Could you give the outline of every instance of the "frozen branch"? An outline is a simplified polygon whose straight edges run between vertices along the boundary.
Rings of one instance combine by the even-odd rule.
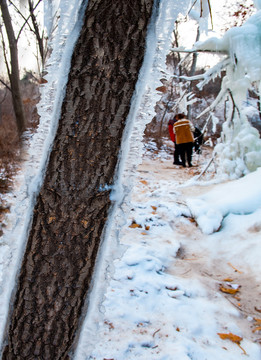
[[[205,73],[192,76],[181,76],[173,75],[173,77],[178,78],[182,80],[189,81],[191,81],[204,80],[198,84],[197,87],[198,87],[200,91],[204,86],[205,85],[219,73],[230,64],[230,59],[228,58],[226,58],[207,71]]]
[[[225,96],[227,92],[227,88],[222,89],[221,87],[221,90],[216,98],[211,105],[207,107],[204,111],[199,114],[196,119],[198,119],[202,116],[209,112],[209,111],[213,111],[216,106],[220,103]]]
[[[219,50],[203,49],[205,50],[199,49],[191,49],[177,48],[173,48],[169,51],[173,52],[182,53],[200,53],[211,53],[215,55],[216,54],[227,55],[227,51],[223,50]]]
[[[230,58],[226,58],[208,70],[202,75],[204,75],[202,79],[203,79],[197,86],[199,90],[203,90],[202,89],[209,81],[213,79],[224,69],[228,66],[229,66],[231,62]]]

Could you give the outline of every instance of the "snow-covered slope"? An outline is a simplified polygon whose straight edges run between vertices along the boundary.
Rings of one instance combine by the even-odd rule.
[[[230,213],[224,221],[221,232],[211,235],[204,235],[193,219],[186,203],[192,195],[199,198],[211,196],[212,203],[222,202],[219,189],[222,184],[210,184],[196,181],[196,176],[208,161],[203,148],[203,155],[198,159],[200,167],[185,169],[172,165],[172,156],[162,153],[156,159],[146,154],[141,165],[137,168],[134,186],[122,206],[123,215],[115,218],[112,228],[117,227],[118,231],[113,233],[119,243],[113,248],[105,269],[107,281],[104,283],[104,273],[95,279],[100,291],[90,298],[91,306],[84,325],[75,359],[80,360],[85,359],[100,360],[105,359],[130,360],[134,359],[169,360],[177,359],[210,360],[219,360],[223,358],[231,360],[245,359],[246,355],[252,360],[260,360],[261,352],[259,343],[258,322],[260,307],[260,266],[259,262],[260,246],[260,216],[261,206],[251,214],[234,215]],[[232,191],[228,188],[222,190],[222,199],[229,199]],[[223,340],[219,334],[226,334],[229,339]],[[194,156],[193,162],[195,166],[198,160]],[[233,340],[239,341],[241,348]],[[257,185],[259,177],[255,175]],[[232,187],[237,182],[231,182]]]

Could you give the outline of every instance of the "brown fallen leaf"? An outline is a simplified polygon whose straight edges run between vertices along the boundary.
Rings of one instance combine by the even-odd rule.
[[[150,228],[150,226],[146,225],[145,227],[145,231],[146,229],[148,231]]]
[[[261,309],[259,309],[256,307],[255,306],[255,310],[260,313],[261,313]]]
[[[246,351],[241,347],[240,343],[243,339],[243,338],[234,334],[230,333],[226,334],[224,333],[218,333],[219,337],[223,340],[229,340],[233,342],[238,345],[241,350],[242,350],[245,355],[247,355]]]
[[[141,183],[145,185],[148,185],[148,182],[145,180],[140,180]]]
[[[141,228],[143,227],[139,224],[137,224],[134,220],[133,223],[128,227],[131,228]]]
[[[261,324],[261,319],[257,318],[254,318],[255,321],[259,324]]]
[[[141,235],[149,235],[145,232],[142,232]]]
[[[229,278],[226,278],[222,280],[225,282],[233,282],[233,279]]]
[[[109,323],[106,319],[104,322],[104,324],[108,325],[110,330],[114,329],[114,325],[110,322]]]
[[[232,294],[234,294],[238,292],[239,290],[240,289],[227,288],[221,285],[220,284],[219,290],[225,293]]]
[[[165,287],[167,290],[174,291],[178,290],[178,287],[174,286],[176,287],[171,287],[167,286]]]
[[[156,90],[160,92],[165,93],[167,92],[167,87],[165,86],[159,86],[161,87],[157,87]]]
[[[151,206],[151,207],[155,212],[157,209],[157,207],[155,206]]]
[[[243,339],[242,337],[235,335],[231,333],[218,333],[219,337],[223,340],[229,340],[235,343],[240,344],[240,343]]]

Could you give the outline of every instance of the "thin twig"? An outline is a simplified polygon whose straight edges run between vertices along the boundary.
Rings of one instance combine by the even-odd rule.
[[[191,11],[195,4],[196,4],[197,0],[195,0],[188,12],[189,15]]]
[[[2,30],[2,26],[0,26],[0,31],[2,39],[2,43],[4,58],[7,70],[7,72],[10,80],[11,73],[9,65],[7,58],[6,52],[7,54],[5,41],[4,39],[4,35]]]
[[[211,164],[214,160],[214,154],[210,160],[207,165],[198,176],[196,179],[197,180],[199,180],[202,176],[207,170]]]
[[[156,334],[157,333],[162,329],[159,329],[155,331],[152,336],[154,337]]]
[[[0,83],[1,83],[11,92],[12,91],[8,84],[7,84],[2,80],[0,78]]]

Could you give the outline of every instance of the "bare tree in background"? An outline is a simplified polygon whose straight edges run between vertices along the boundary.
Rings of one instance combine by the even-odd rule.
[[[25,118],[23,105],[21,92],[20,87],[20,79],[19,70],[18,55],[17,40],[14,31],[10,15],[6,0],[0,0],[0,7],[1,9],[3,22],[5,27],[8,39],[10,52],[10,66],[7,60],[7,55],[5,50],[4,39],[2,35],[4,51],[4,56],[8,74],[12,96],[13,105],[16,119],[17,129],[20,137],[25,129]]]
[[[0,7],[2,14],[3,24],[0,29],[2,40],[2,47],[8,76],[10,83],[10,87],[4,80],[0,79],[0,81],[7,89],[11,91],[13,105],[16,121],[19,136],[21,136],[26,126],[26,121],[25,117],[21,91],[20,88],[20,80],[18,56],[18,41],[26,26],[31,31],[29,32],[33,33],[36,40],[36,44],[38,49],[38,54],[40,54],[40,66],[42,70],[46,59],[46,53],[44,44],[45,38],[44,34],[39,25],[37,20],[36,9],[42,0],[39,0],[35,3],[31,0],[20,1],[20,5],[24,6],[28,5],[28,14],[26,17],[23,13],[13,1],[9,1],[15,11],[23,21],[16,36],[14,29],[9,10],[6,0],[0,0]],[[6,38],[3,32],[3,26],[6,32],[9,46],[9,53],[8,51],[8,47],[6,43]],[[8,58],[8,54],[10,54],[10,59]]]
[[[38,21],[36,11],[39,5],[42,1],[43,0],[38,0],[36,3],[32,0],[27,0],[28,11],[29,11],[28,15],[26,17],[23,13],[15,4],[13,1],[9,0],[10,4],[11,4],[18,14],[23,20],[24,21],[21,27],[17,36],[17,40],[18,40],[23,31],[26,26],[34,36],[36,41],[36,45],[40,55],[40,65],[42,69],[44,68],[45,60],[46,60],[47,52],[45,44],[45,34],[43,29],[42,31]],[[26,1],[22,1],[24,2],[20,2],[23,7],[26,7]],[[38,57],[37,58],[39,61]]]

